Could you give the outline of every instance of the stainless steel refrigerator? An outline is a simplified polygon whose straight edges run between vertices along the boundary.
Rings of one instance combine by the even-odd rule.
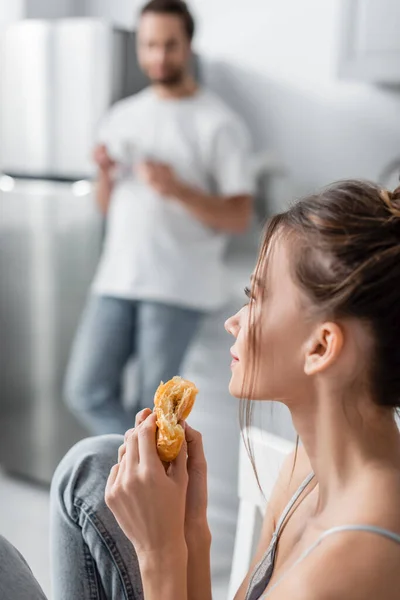
[[[4,34],[0,50],[0,407],[0,465],[13,473],[48,484],[58,462],[72,444],[85,434],[64,406],[62,395],[63,379],[72,341],[101,250],[103,223],[95,207],[92,181],[94,170],[90,157],[99,120],[113,102],[142,89],[146,82],[136,63],[134,33],[114,29],[104,21],[89,19],[70,19],[55,21],[23,21],[11,26]]]

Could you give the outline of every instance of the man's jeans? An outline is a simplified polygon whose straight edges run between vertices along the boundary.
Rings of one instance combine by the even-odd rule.
[[[91,295],[89,299],[76,337],[67,373],[65,389],[66,401],[70,409],[92,434],[123,433],[134,425],[133,417],[140,409],[153,406],[154,393],[161,381],[166,381],[178,374],[186,352],[198,328],[203,312],[155,302],[134,301],[111,297]],[[124,368],[132,355],[138,359],[138,377],[136,405],[131,412],[122,405],[122,379]]]

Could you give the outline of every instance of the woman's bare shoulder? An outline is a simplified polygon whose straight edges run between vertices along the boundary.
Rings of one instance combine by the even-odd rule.
[[[400,587],[400,545],[384,538],[361,532],[342,532],[325,539],[314,551],[291,571],[287,575],[267,597],[271,600],[282,600],[288,598],[292,600],[362,600],[381,597],[387,600],[398,600]]]

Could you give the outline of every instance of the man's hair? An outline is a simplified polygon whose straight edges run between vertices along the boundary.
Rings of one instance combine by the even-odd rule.
[[[182,21],[189,40],[192,41],[195,31],[195,24],[194,19],[185,1],[183,0],[151,0],[141,9],[141,16],[147,13],[153,12],[154,13],[165,14],[178,16]]]

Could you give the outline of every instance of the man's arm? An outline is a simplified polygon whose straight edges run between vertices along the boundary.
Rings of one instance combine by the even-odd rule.
[[[98,167],[98,177],[96,185],[96,201],[101,214],[106,215],[108,211],[111,195],[113,188],[113,180],[112,173],[116,163],[110,158],[104,145],[100,145],[95,148],[93,155],[93,158]]]
[[[180,184],[174,197],[180,202],[200,221],[205,225],[218,230],[234,233],[243,233],[249,226],[251,218],[253,201],[251,195],[240,195],[227,197],[215,196],[209,195],[186,185]]]
[[[206,226],[223,231],[238,233],[244,232],[249,227],[252,211],[252,196],[245,194],[225,197],[206,193],[187,184],[178,178],[171,167],[165,164],[147,161],[138,166],[138,173],[141,178],[158,193],[180,203]]]
[[[99,170],[98,178],[96,185],[96,199],[97,205],[100,211],[104,216],[107,214],[110,202],[111,195],[113,187],[113,183],[109,172],[101,170]]]

